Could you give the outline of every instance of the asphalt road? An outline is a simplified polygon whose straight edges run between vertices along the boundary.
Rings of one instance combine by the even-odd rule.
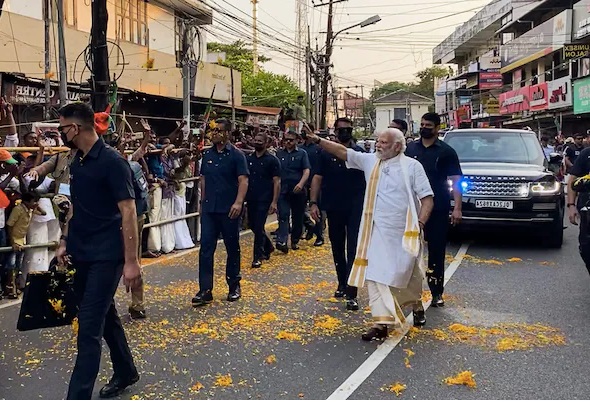
[[[357,369],[383,352],[377,343],[363,343],[359,336],[370,322],[365,291],[360,294],[361,312],[347,312],[340,301],[330,298],[336,286],[329,246],[315,248],[303,241],[301,250],[284,255],[276,254],[261,270],[250,269],[252,237],[248,233],[242,237],[243,300],[232,304],[224,301],[227,291],[222,270],[225,253],[219,246],[214,304],[198,311],[189,306],[197,287],[197,252],[187,253],[146,267],[148,320],[131,322],[126,318],[125,328],[142,378],[120,398],[136,399],[326,399],[350,379]],[[586,362],[590,360],[590,278],[577,253],[576,228],[568,228],[562,250],[540,248],[523,236],[488,239],[483,235],[471,240],[467,252],[447,286],[447,304],[443,309],[428,309],[426,328],[409,332],[377,366],[361,370],[358,384],[349,389],[350,399],[494,399],[515,398],[538,399],[582,399],[590,394]],[[19,333],[14,329],[19,306],[0,306],[0,399],[63,399],[75,355],[75,342],[71,327]],[[476,387],[446,384],[444,380],[465,371],[474,376]],[[111,374],[106,345],[95,393]],[[122,290],[117,297],[120,313],[125,313],[129,297]],[[448,263],[452,262],[460,244],[448,246]],[[399,397],[389,389],[395,383],[400,391]]]

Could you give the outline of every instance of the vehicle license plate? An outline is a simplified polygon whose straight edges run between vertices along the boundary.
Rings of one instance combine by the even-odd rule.
[[[506,209],[510,210],[513,209],[513,202],[511,201],[488,200],[476,200],[476,205],[475,203],[476,208],[489,208],[502,209]]]

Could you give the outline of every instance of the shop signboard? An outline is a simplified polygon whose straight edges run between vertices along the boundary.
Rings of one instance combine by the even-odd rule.
[[[467,105],[466,106],[462,106],[458,108],[456,112],[457,114],[457,123],[459,124],[465,122],[471,122],[471,114],[470,107],[471,106]]]
[[[479,61],[480,67],[480,71],[499,71],[502,65],[501,62],[501,57],[496,55],[492,51],[490,53],[480,56]]]
[[[479,88],[483,90],[490,89],[497,89],[502,87],[503,83],[502,74],[498,72],[480,72],[479,77]]]
[[[564,44],[571,41],[571,33],[572,9],[567,9],[549,20],[535,27],[526,33],[501,46],[501,56],[502,72],[507,72],[562,48]]]
[[[547,110],[549,105],[548,98],[548,87],[546,82],[531,86],[530,85],[529,94],[529,101],[530,111],[538,111]]]
[[[573,96],[574,114],[590,113],[590,77],[574,81],[573,86],[574,90],[573,92]]]
[[[17,82],[4,82],[4,95],[7,101],[14,105],[26,105],[45,104],[46,100],[46,92],[43,83],[30,81]],[[50,104],[53,106],[57,106],[60,102],[59,97],[59,92],[57,87],[51,87],[49,95]],[[74,90],[70,90],[67,92],[68,102],[77,102],[81,101],[82,91]]]
[[[521,112],[528,111],[530,107],[529,103],[530,95],[529,91],[531,87],[528,86],[517,89],[500,94],[500,114],[512,114]]]
[[[550,110],[568,107],[572,106],[572,96],[571,81],[570,77],[566,77],[554,80],[547,83],[548,88],[548,92],[549,100],[548,98],[549,106]]]
[[[590,44],[565,44],[563,50],[563,58],[565,62],[570,60],[589,57],[590,55]]]
[[[590,35],[590,0],[582,0],[574,4],[573,11],[573,25],[574,39],[576,40],[584,38]]]

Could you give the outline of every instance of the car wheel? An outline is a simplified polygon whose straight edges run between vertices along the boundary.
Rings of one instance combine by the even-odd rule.
[[[561,219],[559,218],[555,219],[551,225],[547,229],[549,230],[545,236],[545,240],[544,242],[547,247],[552,248],[561,248],[563,243],[564,230],[563,225],[563,214],[560,214]]]

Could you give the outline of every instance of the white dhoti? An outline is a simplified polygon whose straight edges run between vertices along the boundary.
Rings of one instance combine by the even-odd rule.
[[[171,252],[174,250],[176,241],[175,238],[175,228],[174,223],[169,223],[161,226],[161,242],[162,246],[161,251],[166,254]],[[174,214],[174,198],[163,198],[161,206],[161,221],[167,220],[173,218]]]
[[[178,250],[182,250],[192,248],[195,246],[192,240],[191,236],[186,220],[181,220],[174,223],[175,239],[175,248]],[[185,196],[183,196],[176,194],[174,198],[174,216],[178,217],[186,215],[186,209],[187,205]]]
[[[161,219],[162,191],[161,187],[156,187],[150,193],[150,198],[149,196],[150,204],[150,210],[148,214],[149,220],[150,223],[159,222]],[[156,252],[160,251],[162,247],[161,232],[161,226],[154,226],[149,229],[148,238],[148,250]]]

